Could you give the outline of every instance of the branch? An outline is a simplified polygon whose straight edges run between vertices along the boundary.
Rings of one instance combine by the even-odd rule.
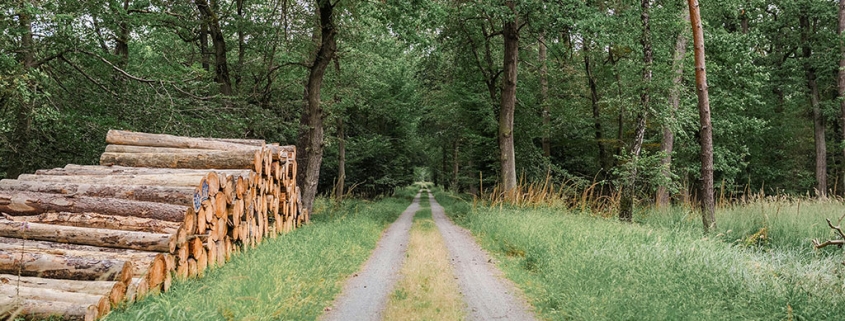
[[[63,56],[61,56],[58,58],[71,66],[76,70],[82,74],[86,79],[93,83],[106,92],[119,99],[119,95],[107,88],[103,85],[94,79],[86,73],[79,67],[68,60]]]
[[[144,83],[152,83],[159,82],[158,80],[154,80],[137,77],[132,75],[118,67],[113,64],[109,61],[103,57],[94,53],[83,50],[78,50],[78,51],[98,58],[105,63],[112,67],[116,71],[122,74],[126,77],[133,80]]]

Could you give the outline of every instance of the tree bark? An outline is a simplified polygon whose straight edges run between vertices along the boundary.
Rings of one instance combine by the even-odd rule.
[[[590,100],[592,108],[592,112],[594,127],[594,133],[598,150],[598,159],[601,167],[600,171],[609,171],[610,167],[604,143],[603,132],[600,116],[600,108],[597,87],[594,76],[592,72],[592,65],[589,53],[589,41],[587,41],[583,48],[585,70],[590,90]]]
[[[0,251],[4,251],[20,253],[30,253],[36,255],[44,254],[59,255],[66,257],[83,257],[132,262],[133,266],[131,273],[133,277],[143,277],[148,271],[151,264],[157,256],[161,254],[157,252],[142,252],[138,251],[126,252],[83,251],[70,249],[64,249],[60,247],[47,248],[41,247],[37,248],[29,245],[37,241],[31,240],[27,240],[22,246],[16,244],[0,243]],[[60,245],[67,243],[45,242],[44,243]],[[101,296],[108,292],[102,292]]]
[[[459,162],[459,140],[455,139],[453,142],[452,151],[453,151],[452,160],[452,176],[451,189],[455,192],[459,192],[459,167],[460,169]]]
[[[716,228],[713,171],[713,151],[712,130],[708,89],[706,73],[705,55],[703,29],[700,13],[698,0],[688,0],[693,37],[695,64],[696,89],[700,121],[699,133],[701,150],[700,154],[701,166],[701,187],[702,217],[705,233]]]
[[[117,65],[125,69],[128,63],[129,55],[129,49],[128,45],[130,32],[128,24],[126,20],[127,19],[130,2],[129,0],[124,0],[123,5],[123,10],[120,14],[122,20],[119,22],[119,29],[116,33],[115,42],[116,42],[115,47],[114,54],[120,58]]]
[[[677,35],[673,57],[673,68],[675,73],[672,84],[673,86],[669,92],[669,102],[671,106],[668,123],[674,123],[676,114],[680,105],[680,90],[683,79],[683,62],[686,54],[687,40],[684,34],[687,30],[685,29]],[[674,133],[671,126],[664,124],[662,128],[663,134],[661,144],[661,150],[665,155],[661,160],[662,170],[662,174],[667,182],[671,180],[671,172],[672,156],[674,144]],[[658,207],[667,207],[670,202],[670,196],[666,186],[662,185],[658,187],[656,195],[656,203]],[[689,11],[684,9],[683,19],[689,23]]]
[[[206,0],[194,0],[195,3],[203,18],[206,22],[210,33],[215,55],[215,79],[220,85],[220,92],[224,95],[232,95],[232,86],[230,80],[226,55],[226,51],[225,37],[222,32],[218,16],[210,6]]]
[[[132,263],[127,261],[87,257],[71,257],[46,253],[31,253],[15,251],[0,250],[0,273],[11,274],[26,276],[34,276],[59,279],[110,281],[120,281],[131,277],[133,272]]]
[[[173,168],[206,169],[252,169],[255,165],[255,152],[225,151],[208,151],[198,150],[194,153],[114,153],[106,152],[101,155],[100,160],[100,165],[116,165],[132,167]]]
[[[644,137],[646,123],[646,119],[649,108],[650,100],[650,88],[652,77],[652,67],[653,58],[650,27],[650,0],[641,0],[641,14],[642,30],[641,43],[643,46],[643,61],[644,63],[642,79],[645,87],[641,93],[641,108],[637,114],[635,137],[630,149],[631,161],[633,165],[626,184],[622,186],[619,217],[621,221],[632,222],[633,212],[633,204],[637,178],[638,178],[638,163]]]
[[[190,174],[168,174],[164,175],[160,174],[140,175],[70,175],[66,176],[56,175],[41,175],[23,174],[18,177],[18,181],[52,182],[54,183],[101,184],[105,183],[112,184],[142,185],[157,186],[188,187],[194,188],[200,186],[202,179],[205,175],[192,173]],[[73,195],[69,195],[65,197],[73,197]],[[59,197],[62,195],[53,195]]]
[[[164,203],[178,205],[191,206],[195,188],[189,187],[167,186],[125,185],[109,184],[62,183],[32,181],[25,181],[5,179],[0,181],[0,191],[22,191],[95,197],[112,198],[140,201]]]
[[[199,45],[202,68],[207,71],[211,70],[210,69],[210,62],[208,44],[208,22],[201,13],[200,29],[199,40]]]
[[[239,139],[234,141],[230,140],[210,138],[199,138],[178,136],[163,134],[155,134],[136,132],[117,130],[109,130],[106,137],[106,143],[118,145],[130,145],[152,147],[160,147],[190,149],[205,149],[210,150],[233,151],[239,150],[244,151],[253,151],[262,146],[255,146],[256,142],[249,140],[242,142]]]
[[[548,79],[547,56],[547,49],[545,37],[544,38],[545,33],[541,33],[538,42],[538,55],[540,68],[539,72],[540,80],[540,94],[539,101],[542,111],[542,118],[543,130],[542,143],[543,155],[548,158],[550,155],[550,109],[548,101]]]
[[[171,240],[175,236],[171,234],[166,234],[130,231],[69,226],[27,222],[18,222],[0,218],[0,236],[12,238],[24,238],[28,239],[54,242],[79,244],[106,247],[162,252],[169,252]]]
[[[144,218],[108,215],[93,213],[70,213],[66,212],[52,213],[53,212],[30,216],[10,216],[9,219],[19,222],[41,223],[45,224],[95,228],[127,231],[131,231],[164,234],[168,234],[172,235],[176,234],[181,223]]]
[[[804,66],[810,103],[812,110],[814,129],[815,159],[816,195],[820,198],[824,199],[827,195],[827,174],[826,141],[825,135],[826,127],[825,120],[821,110],[819,89],[816,79],[816,71],[811,61],[812,57],[812,47],[810,41],[810,35],[811,31],[810,18],[802,8],[802,12],[799,18],[799,24],[801,28],[801,34],[802,52],[804,60]]]
[[[306,214],[306,220],[310,216],[312,205],[317,193],[317,188],[322,160],[324,143],[323,120],[323,110],[321,106],[321,88],[326,69],[337,51],[336,34],[337,32],[333,16],[334,6],[330,0],[318,0],[318,9],[320,25],[319,35],[321,40],[313,63],[309,69],[309,75],[304,94],[305,104],[300,122],[299,142],[296,147],[299,151],[297,162],[305,166],[305,170],[300,171],[297,180],[302,191],[302,209]]]
[[[83,304],[67,302],[57,301],[25,300],[19,302],[16,298],[0,297],[0,306],[7,307],[11,307],[11,311],[19,311],[21,315],[29,315],[46,318],[58,316],[61,320],[74,321],[93,321],[100,317],[100,313],[97,306],[97,302]],[[0,313],[0,317],[6,317],[5,313]]]
[[[346,173],[345,169],[346,165],[346,140],[343,121],[343,117],[338,117],[338,176],[335,189],[337,201],[342,201],[344,194]]]
[[[243,29],[245,21],[244,16],[244,0],[236,0],[236,7],[237,13],[239,20],[237,26],[238,47],[238,51],[237,68],[235,75],[235,85],[239,86],[242,78],[243,72],[244,61],[245,53],[245,34]]]
[[[518,15],[516,11],[514,1],[508,0],[505,4],[513,16],[512,20],[505,21],[503,26],[504,50],[503,72],[504,76],[501,93],[501,103],[498,128],[501,169],[501,181],[503,190],[510,198],[516,187],[516,175],[514,141],[514,113],[516,101],[516,94],[519,52],[519,36]]]
[[[94,212],[108,215],[127,216],[165,220],[175,222],[182,222],[188,207],[175,205],[114,199],[90,197],[71,197],[62,195],[25,192],[10,193],[6,192],[0,192],[0,211],[15,216],[35,215],[50,212],[74,212],[79,213]]]
[[[48,289],[57,291],[68,292],[67,294],[71,296],[75,294],[107,295],[111,304],[116,305],[124,300],[126,292],[126,284],[116,281],[89,281],[67,280],[61,280],[45,278],[20,276],[8,274],[0,274],[0,284],[4,284],[25,287],[33,289]]]

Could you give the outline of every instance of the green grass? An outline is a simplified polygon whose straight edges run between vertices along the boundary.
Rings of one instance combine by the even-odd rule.
[[[112,312],[105,320],[314,320],[340,292],[346,278],[358,270],[359,266],[368,258],[385,227],[394,221],[410,202],[409,192],[397,191],[398,197],[385,198],[377,202],[348,200],[338,205],[322,199],[317,202],[311,224],[274,239],[269,239],[255,249],[236,256],[226,265],[208,272],[205,278],[176,283],[170,291],[160,296],[153,296],[135,304],[124,310]]]
[[[786,205],[775,215],[777,204],[760,205],[764,214],[753,215],[762,210],[753,206],[719,212],[719,231],[734,230],[722,236],[703,236],[700,217],[672,211],[642,215],[639,224],[625,224],[615,220],[575,214],[559,209],[473,208],[464,201],[438,191],[436,197],[456,222],[470,229],[484,248],[498,259],[505,274],[521,287],[541,318],[553,320],[842,320],[845,307],[845,271],[839,263],[841,255],[815,253],[810,248],[808,233],[824,233],[819,238],[829,234],[815,225],[837,207],[820,203],[812,210],[803,203],[801,217],[790,217]],[[735,241],[758,231],[758,223],[769,224],[768,244],[760,246]],[[838,218],[839,212],[829,216]]]

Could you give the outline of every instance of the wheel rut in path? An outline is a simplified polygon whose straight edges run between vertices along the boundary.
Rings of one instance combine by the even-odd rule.
[[[504,278],[502,272],[494,265],[489,257],[475,241],[469,231],[456,225],[445,215],[444,210],[429,193],[432,216],[443,238],[449,253],[451,263],[468,310],[467,314],[468,320],[536,320],[528,305],[524,300],[521,291],[509,280]]]
[[[418,193],[412,203],[388,229],[384,232],[375,249],[361,270],[347,281],[341,294],[335,301],[331,310],[322,315],[319,319],[328,321],[341,320],[380,320],[382,313],[395,284],[399,277],[399,272],[405,257],[414,215],[419,209],[420,192]]]

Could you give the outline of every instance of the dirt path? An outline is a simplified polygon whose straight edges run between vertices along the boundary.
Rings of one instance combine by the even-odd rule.
[[[528,305],[522,298],[521,292],[514,286],[510,280],[505,279],[501,272],[487,255],[474,240],[468,231],[454,224],[450,219],[446,217],[443,209],[429,193],[433,218],[442,236],[449,251],[450,259],[454,272],[468,308],[467,315],[469,320],[536,320]]]
[[[469,320],[535,320],[534,316],[518,289],[508,280],[503,277],[502,273],[475,241],[468,231],[454,224],[445,214],[443,209],[429,193],[432,217],[448,249],[449,260],[467,308],[466,315]],[[419,209],[419,193],[413,202],[385,232],[371,256],[359,272],[348,280],[341,295],[336,299],[331,309],[318,319],[327,321],[342,320],[381,320],[390,295],[400,275],[400,270],[404,261],[415,212]]]
[[[404,259],[414,215],[419,208],[419,202],[420,194],[418,193],[412,203],[401,215],[384,233],[371,256],[358,273],[348,280],[341,294],[335,301],[331,310],[321,316],[319,320],[380,320],[382,312],[387,302],[389,296],[398,278],[401,266]]]

